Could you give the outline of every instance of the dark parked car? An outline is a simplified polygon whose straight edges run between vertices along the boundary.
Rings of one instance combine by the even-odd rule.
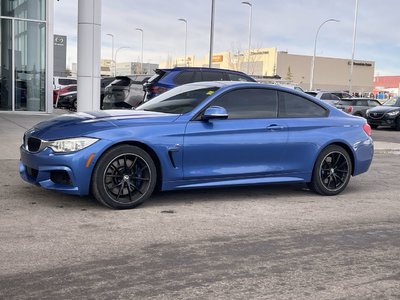
[[[151,196],[156,187],[162,190],[174,190],[255,184],[279,183],[306,183],[317,193],[329,196],[338,194],[345,189],[351,177],[366,172],[369,168],[373,155],[373,144],[370,127],[364,119],[351,116],[303,93],[277,86],[256,83],[220,82],[198,82],[177,87],[141,105],[135,110],[114,110],[64,115],[38,124],[24,134],[23,143],[21,147],[20,174],[25,181],[52,190],[78,195],[92,194],[102,204],[116,209],[132,208],[142,203]]]
[[[193,82],[210,81],[234,81],[255,82],[256,80],[244,73],[236,71],[223,69],[211,68],[183,67],[178,67],[171,69],[155,69],[156,74],[149,79],[143,86],[145,93],[145,102],[160,94],[174,87]]]
[[[53,103],[55,107],[61,107],[63,106],[59,106],[58,100],[59,102],[59,97],[64,94],[71,92],[75,92],[76,94],[77,88],[77,84],[69,84],[71,85],[64,86],[58,89],[54,89],[53,92]]]
[[[352,98],[348,99],[344,98],[345,99],[342,99],[337,103],[335,105],[337,108],[342,110],[350,114],[366,118],[366,111],[371,108],[374,107],[379,106],[382,104],[380,102],[374,99],[366,98]]]
[[[366,111],[366,115],[368,123],[372,128],[376,128],[379,126],[389,126],[395,128],[396,130],[400,130],[400,97],[396,97],[398,98],[393,98],[386,101],[383,105],[372,108]]]
[[[59,95],[58,98],[56,107],[59,108],[65,108],[70,109],[76,111],[77,107],[77,91],[71,91],[73,92],[69,92]]]
[[[143,102],[144,96],[143,85],[149,78],[149,76],[143,75],[131,75],[129,76],[118,76],[105,88],[105,92],[103,101],[101,104],[102,109],[129,108],[129,109],[134,108],[138,106]]]

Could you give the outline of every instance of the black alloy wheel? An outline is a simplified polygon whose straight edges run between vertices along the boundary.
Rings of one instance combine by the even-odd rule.
[[[314,167],[311,185],[311,188],[316,192],[322,195],[337,195],[345,189],[350,179],[352,170],[352,163],[349,155],[345,149],[337,145],[331,145],[324,149],[318,157]]]
[[[126,209],[136,207],[150,197],[155,187],[157,174],[154,163],[150,156],[143,150],[135,146],[123,145],[112,149],[101,157],[94,170],[92,180],[92,191],[96,199],[103,204],[112,208],[119,209]]]
[[[400,131],[400,117],[397,117],[396,121],[395,122],[395,129],[398,131]]]

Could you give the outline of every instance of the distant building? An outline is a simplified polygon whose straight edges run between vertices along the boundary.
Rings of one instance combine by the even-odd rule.
[[[212,58],[212,67],[219,68],[236,70],[241,71],[258,78],[280,76],[283,80],[292,82],[307,90],[310,86],[312,56],[291,54],[285,51],[278,51],[277,48],[261,48],[248,51],[241,52],[236,53],[228,52],[215,53]],[[342,58],[324,57],[317,56],[315,60],[314,79],[314,89],[325,90],[349,90],[349,81],[351,60]],[[370,61],[356,60],[354,63],[352,88],[354,92],[363,93],[372,92],[373,88],[374,73],[375,61]],[[191,66],[202,67],[208,67],[208,54],[201,58],[197,58],[189,55]],[[185,58],[179,57],[175,59],[169,58],[166,63],[161,64],[161,67],[165,67],[184,66]]]
[[[138,74],[147,74],[152,75],[154,74],[154,70],[158,68],[159,64],[143,63],[143,70],[141,70],[141,62],[118,62],[115,67],[111,59],[101,59],[101,76],[118,76]]]
[[[373,92],[377,98],[381,99],[388,98],[392,96],[398,96],[399,94],[400,82],[400,76],[376,76],[374,77],[373,88],[374,86]]]

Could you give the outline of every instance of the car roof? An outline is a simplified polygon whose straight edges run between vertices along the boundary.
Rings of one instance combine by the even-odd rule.
[[[246,74],[244,75],[250,76],[243,72],[234,70],[218,68],[200,67],[177,67],[173,68],[159,68],[155,70],[168,71],[193,70],[206,70],[217,71],[228,72]]]

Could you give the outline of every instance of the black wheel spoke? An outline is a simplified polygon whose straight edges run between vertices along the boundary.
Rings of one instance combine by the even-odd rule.
[[[152,180],[150,168],[146,160],[136,154],[127,152],[115,157],[108,165],[104,173],[103,181],[104,187],[107,193],[112,200],[119,203],[128,204],[134,203],[139,200],[145,195],[152,183]]]
[[[332,191],[340,189],[346,182],[350,172],[348,159],[340,152],[333,152],[328,154],[321,163],[320,168],[320,177],[321,181],[325,188]]]

